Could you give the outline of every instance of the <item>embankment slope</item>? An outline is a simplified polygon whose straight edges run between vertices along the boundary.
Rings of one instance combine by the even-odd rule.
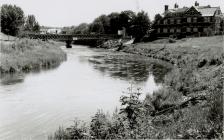
[[[30,39],[20,39],[13,37],[9,37],[1,33],[1,37],[0,66],[0,73],[6,73],[23,72],[27,72],[33,70],[38,70],[42,68],[47,68],[54,67],[58,65],[63,61],[66,60],[66,54],[61,50],[60,45],[59,43],[51,41],[32,40]]]

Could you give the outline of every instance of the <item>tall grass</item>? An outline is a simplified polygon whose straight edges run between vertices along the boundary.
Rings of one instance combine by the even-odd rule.
[[[66,54],[58,47],[60,46],[53,42],[46,42],[39,40],[21,39],[17,39],[14,41],[1,41],[1,46],[0,57],[1,55],[0,64],[0,69],[1,73],[15,72],[24,71],[29,71],[34,69],[38,69],[57,66],[61,62],[65,60],[66,58]]]

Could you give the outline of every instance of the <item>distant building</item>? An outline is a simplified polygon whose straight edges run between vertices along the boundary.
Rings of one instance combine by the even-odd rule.
[[[56,28],[52,27],[44,27],[40,29],[40,33],[43,34],[57,34],[61,33],[62,29],[60,28],[54,27]]]
[[[206,6],[199,6],[199,3],[196,1],[194,6],[188,7],[179,8],[178,4],[174,4],[174,9],[169,9],[168,5],[165,5],[165,10],[163,14],[162,13],[162,18],[156,21],[155,22],[153,27],[155,30],[156,35],[159,37],[169,37],[170,35],[183,36],[183,37],[188,36],[197,36],[210,35],[221,34],[221,24],[220,24],[223,19],[223,15],[221,11],[220,7],[211,7],[210,5]]]

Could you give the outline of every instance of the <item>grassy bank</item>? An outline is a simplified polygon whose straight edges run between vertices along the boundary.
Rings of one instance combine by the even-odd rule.
[[[125,95],[120,98],[121,105],[120,109],[116,110],[112,115],[108,115],[102,111],[98,111],[92,118],[90,124],[87,124],[77,121],[70,127],[66,129],[61,128],[53,135],[48,139],[73,139],[77,138],[81,139],[85,138],[90,139],[146,139],[223,139],[223,89],[224,65],[223,36],[216,36],[214,37],[192,38],[178,40],[177,42],[169,43],[169,40],[159,40],[148,43],[141,43],[127,46],[121,50],[128,53],[133,53],[167,61],[174,64],[172,71],[165,76],[164,87],[151,95],[147,95],[144,100],[139,100],[140,91],[134,90],[130,88]]]
[[[3,73],[25,72],[28,72],[32,70],[38,70],[42,68],[47,68],[54,67],[60,64],[60,62],[64,61],[66,58],[66,54],[59,48],[60,44],[52,41],[46,41],[25,39],[20,39],[12,37],[8,37],[10,38],[10,40],[7,39],[9,38],[3,34],[1,34],[1,45],[0,58],[1,56],[0,63],[0,72]]]

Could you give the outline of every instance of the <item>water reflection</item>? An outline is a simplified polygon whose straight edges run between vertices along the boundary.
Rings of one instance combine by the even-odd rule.
[[[0,84],[5,85],[11,85],[19,83],[22,83],[24,80],[24,74],[22,73],[18,73],[20,74],[3,74],[5,75],[1,74],[0,77]]]
[[[104,75],[108,75],[114,78],[116,78],[128,81],[133,81],[137,83],[144,82],[146,82],[151,74],[154,76],[154,79],[157,84],[163,83],[165,74],[170,71],[171,67],[163,64],[165,63],[161,64],[152,60],[148,60],[148,58],[140,58],[143,60],[139,61],[139,59],[134,58],[138,56],[133,55],[129,55],[125,56],[116,54],[118,55],[112,55],[96,56],[92,56],[92,57],[88,59],[89,63],[92,64],[93,68],[99,71],[100,71],[100,73]]]

